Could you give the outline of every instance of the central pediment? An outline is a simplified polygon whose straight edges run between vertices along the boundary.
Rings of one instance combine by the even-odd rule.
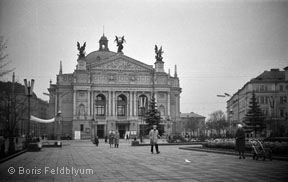
[[[104,61],[93,64],[90,65],[90,69],[97,70],[116,70],[121,71],[119,70],[126,71],[151,71],[153,70],[153,66],[152,65],[148,65],[136,60],[126,56],[122,54],[118,54],[118,55],[113,56],[108,59]]]

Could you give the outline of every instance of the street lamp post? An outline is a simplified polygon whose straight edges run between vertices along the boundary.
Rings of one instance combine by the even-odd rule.
[[[144,130],[143,132],[144,128],[144,124],[143,117],[145,114],[145,107],[141,107],[141,125],[143,126],[140,126],[141,131],[141,135],[143,138],[144,134]]]
[[[27,82],[27,79],[24,79],[25,90],[25,94],[28,98],[28,118],[27,129],[28,127],[27,132],[29,136],[30,134],[30,119],[31,115],[30,111],[31,113],[30,106],[30,98],[31,98],[33,94],[34,80],[33,78],[30,83],[30,81]]]
[[[59,125],[54,129],[56,129],[55,133],[57,138],[57,140],[61,140],[62,132],[62,120],[61,111],[58,111],[57,116],[57,124],[55,121],[55,125]]]

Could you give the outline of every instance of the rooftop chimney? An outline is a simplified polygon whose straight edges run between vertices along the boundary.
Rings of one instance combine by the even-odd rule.
[[[288,81],[288,66],[284,68],[285,72],[285,81]]]

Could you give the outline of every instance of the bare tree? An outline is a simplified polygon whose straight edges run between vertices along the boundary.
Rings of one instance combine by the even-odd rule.
[[[206,124],[208,128],[212,130],[213,129],[214,129],[219,137],[221,135],[221,131],[224,131],[229,125],[230,124],[226,121],[224,112],[220,110],[218,111],[216,111],[211,114],[210,115],[210,116],[207,123]]]
[[[7,69],[8,64],[12,63],[10,62],[12,61],[7,61],[8,55],[9,54],[5,53],[5,49],[7,48],[7,42],[8,41],[4,40],[3,36],[0,36],[0,79],[5,75],[13,71],[14,69],[9,68]]]
[[[191,131],[192,131],[193,135],[194,136],[196,132],[197,132],[200,127],[200,123],[199,120],[191,118],[190,117],[189,121],[185,121],[184,124],[183,123],[185,129]]]
[[[27,111],[26,101],[26,97],[22,95],[14,95],[11,90],[11,84],[13,83],[6,83],[0,82],[1,88],[0,97],[1,101],[0,108],[0,120],[3,124],[1,130],[2,128],[1,134],[6,137],[4,138],[9,138],[9,145],[8,150],[9,154],[14,153],[15,149],[14,137],[18,136],[19,134],[19,123],[26,117]],[[16,84],[17,87],[20,84]]]

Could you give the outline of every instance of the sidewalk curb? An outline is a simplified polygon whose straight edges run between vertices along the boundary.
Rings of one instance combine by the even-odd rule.
[[[188,147],[180,147],[178,148],[184,150],[197,151],[201,152],[216,153],[220,154],[233,155],[238,156],[238,154],[235,150],[235,152],[231,151],[226,151],[216,150],[204,148]],[[288,158],[286,157],[276,156],[272,156],[272,160],[288,161]],[[254,156],[250,153],[245,153],[245,156],[253,158],[252,157]]]
[[[16,153],[4,158],[0,160],[0,164],[5,162],[20,155],[28,151],[29,150],[26,149],[22,150]]]

